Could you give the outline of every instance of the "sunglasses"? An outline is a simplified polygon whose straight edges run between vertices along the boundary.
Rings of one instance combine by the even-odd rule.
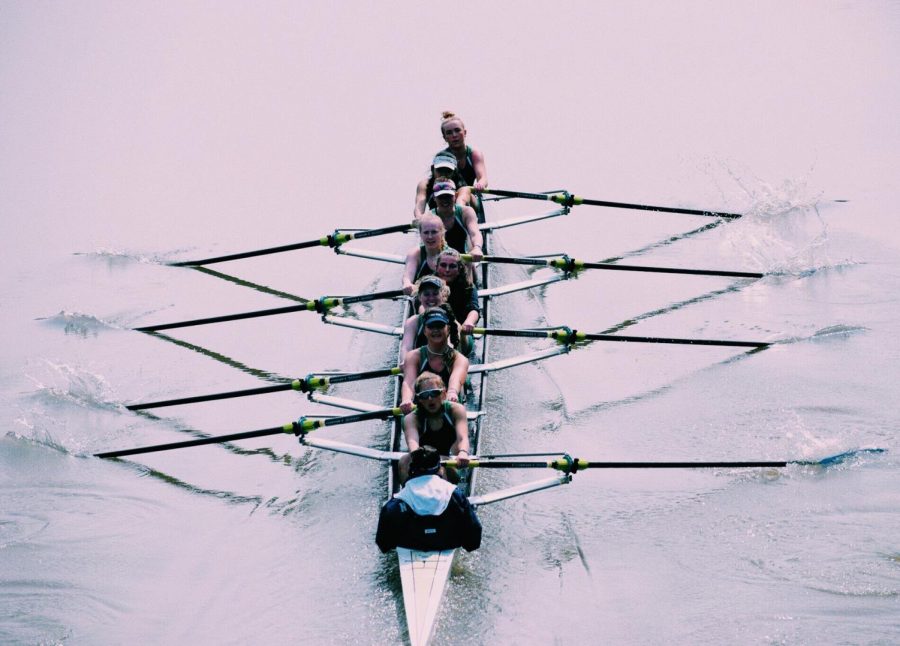
[[[435,398],[439,396],[443,391],[443,389],[429,389],[420,392],[416,394],[417,399],[422,400],[426,400]]]
[[[426,327],[430,329],[438,329],[446,327],[448,324],[444,322],[438,321],[432,321],[427,324]]]

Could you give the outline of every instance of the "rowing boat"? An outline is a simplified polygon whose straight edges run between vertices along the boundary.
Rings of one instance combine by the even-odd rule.
[[[462,486],[474,506],[478,507],[571,482],[573,474],[584,469],[652,469],[782,467],[792,464],[824,467],[839,464],[862,453],[880,453],[881,449],[849,451],[819,460],[668,462],[593,462],[558,453],[527,454],[555,458],[522,460],[523,455],[481,455],[484,406],[489,373],[560,355],[583,343],[597,341],[668,343],[748,347],[755,351],[771,343],[716,340],[638,337],[604,333],[586,333],[559,326],[540,330],[501,330],[490,328],[490,299],[514,292],[533,289],[566,279],[585,268],[715,275],[752,279],[761,275],[738,272],[721,272],[587,263],[564,257],[535,256],[523,258],[492,257],[482,265],[480,297],[485,328],[475,329],[481,336],[476,347],[478,356],[468,372],[473,381],[468,406],[472,455],[468,470],[462,470]],[[134,410],[261,394],[290,389],[305,391],[311,401],[362,412],[353,416],[308,418],[267,429],[96,454],[108,458],[239,440],[285,432],[296,434],[304,445],[388,463],[388,496],[392,496],[398,490],[397,462],[404,453],[402,424],[396,419],[385,450],[352,445],[308,435],[311,430],[339,424],[399,417],[399,382],[395,383],[395,408],[389,409],[320,392],[319,388],[356,380],[382,377],[397,378],[400,371],[395,367],[361,373],[314,373],[288,383],[240,391],[129,405]],[[413,645],[427,644],[433,635],[457,550],[422,552],[400,548],[397,552],[409,641]],[[326,323],[399,337],[404,328],[332,314],[330,308],[384,298],[402,298],[398,292],[384,292],[348,297],[322,297],[296,306],[137,328],[155,334],[160,330],[300,311],[319,312]],[[410,224],[367,230],[338,230],[328,236],[298,244],[178,264],[192,266],[316,246],[332,246],[337,253],[402,264],[402,256],[343,246],[347,242],[389,233],[409,232]],[[548,468],[559,472],[553,476],[487,493],[475,492],[475,473],[481,468]],[[498,359],[489,355],[490,335],[553,339],[555,346],[522,355]],[[557,191],[546,194],[518,194],[519,197],[546,199],[564,205],[559,210],[479,225],[488,246],[488,234],[498,229],[568,214],[571,204],[582,203]],[[525,281],[499,286],[489,272],[491,262],[551,267],[559,273],[535,275]],[[409,298],[404,298],[404,317],[411,313]],[[725,218],[734,214],[700,213]]]
[[[404,610],[406,617],[410,645],[417,646],[427,644],[432,637],[441,603],[458,549],[425,552],[402,547],[396,547],[401,582]],[[486,399],[489,372],[480,372],[468,389],[467,408],[475,415],[470,415],[469,430],[471,453],[477,455],[483,420],[481,409]],[[404,449],[402,417],[394,422],[390,446],[395,453]],[[472,494],[477,470],[461,469],[459,486],[468,497]],[[388,499],[392,497],[400,490],[398,463],[390,463],[388,482]],[[477,362],[483,365],[488,361],[489,337],[483,336],[476,348]],[[489,298],[481,298],[481,316],[486,326],[490,320]],[[484,264],[480,275],[482,288],[490,287],[489,265]],[[413,303],[410,299],[404,308],[404,320],[414,313]],[[399,378],[395,384],[395,406],[399,407],[401,399]],[[483,232],[485,251],[489,247],[488,234]]]

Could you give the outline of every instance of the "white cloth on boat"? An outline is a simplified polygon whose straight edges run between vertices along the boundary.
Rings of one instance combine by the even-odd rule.
[[[421,516],[427,515],[438,516],[445,511],[456,488],[453,484],[436,475],[426,475],[413,478],[407,481],[403,488],[395,496],[403,501],[417,514]]]

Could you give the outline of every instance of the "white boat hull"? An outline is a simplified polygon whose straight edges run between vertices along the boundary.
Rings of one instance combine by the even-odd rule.
[[[434,630],[437,615],[449,577],[451,566],[457,549],[425,552],[398,547],[397,552],[410,642],[411,646],[421,646],[429,643]]]

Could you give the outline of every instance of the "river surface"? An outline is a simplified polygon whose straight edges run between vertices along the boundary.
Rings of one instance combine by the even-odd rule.
[[[282,306],[326,294],[358,294],[399,285],[399,267],[316,248],[216,265],[218,276],[165,263],[319,238],[339,227],[372,228],[410,220],[415,184],[438,147],[440,111],[454,109],[466,120],[470,142],[485,151],[492,187],[529,191],[565,189],[589,198],[745,213],[743,219],[699,231],[710,218],[583,206],[562,217],[497,232],[495,250],[511,255],[568,253],[575,258],[647,265],[766,272],[762,280],[603,271],[495,300],[496,325],[514,328],[556,325],[633,335],[776,342],[761,353],[737,348],[596,342],[543,362],[496,373],[491,379],[484,449],[490,452],[564,452],[589,460],[814,460],[845,451],[879,448],[828,468],[585,471],[564,487],[483,508],[484,546],[456,561],[434,643],[549,644],[894,644],[900,634],[900,366],[900,119],[900,5],[896,2],[458,3],[447,9],[424,3],[0,2],[0,318],[4,332],[0,381],[0,642],[14,644],[396,644],[406,639],[395,559],[380,554],[372,541],[386,480],[382,464],[301,447],[289,434],[111,461],[90,457],[97,452],[281,425],[300,416],[339,412],[290,392],[132,413],[128,403],[251,388],[321,370],[359,371],[391,365],[396,351],[389,337],[326,325],[310,312],[146,334],[131,327]],[[386,423],[370,422],[320,431],[333,439],[381,448],[389,435]],[[334,388],[332,393],[380,404],[390,401],[389,383],[372,381]],[[490,220],[542,212],[546,203],[511,200],[488,205]],[[357,319],[398,324],[395,302],[349,307]],[[530,471],[482,473],[481,492],[544,476]],[[506,338],[493,344],[493,359],[541,349],[547,342]],[[353,244],[400,254],[416,240],[395,235]],[[501,284],[541,273],[504,265],[494,273]]]

